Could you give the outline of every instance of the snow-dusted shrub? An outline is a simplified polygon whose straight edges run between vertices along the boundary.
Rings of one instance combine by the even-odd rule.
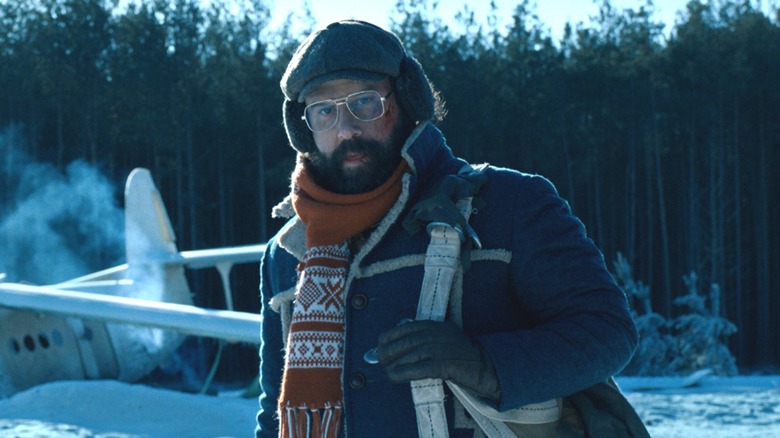
[[[653,376],[670,375],[669,364],[674,356],[674,340],[666,331],[667,321],[660,314],[650,313],[635,317],[635,321],[639,334],[639,343],[632,359],[622,373],[628,375]]]
[[[707,367],[717,375],[731,376],[737,373],[736,361],[726,345],[727,337],[737,332],[736,326],[726,319],[720,316],[720,287],[716,284],[712,285],[707,306],[707,297],[700,295],[697,286],[697,277],[694,272],[682,279],[689,290],[686,294],[675,299],[674,304],[683,311],[671,320],[653,312],[650,297],[650,288],[640,281],[634,279],[631,266],[622,254],[618,253],[617,258],[613,265],[615,278],[626,294],[632,306],[631,311],[639,333],[639,344],[633,358],[623,371],[624,375],[660,376],[669,375],[684,375]],[[639,305],[642,309],[641,313],[636,310]]]
[[[671,321],[671,329],[674,336],[676,354],[670,368],[678,372],[686,373],[709,367],[717,375],[731,376],[737,374],[736,361],[726,345],[727,337],[737,332],[736,326],[732,323],[719,315],[720,303],[720,287],[716,284],[712,284],[710,292],[710,308],[707,307],[706,297],[699,294],[696,275],[693,271],[690,275],[684,277],[684,281],[689,290],[688,294],[675,299],[674,304],[688,310]]]
[[[630,303],[632,303],[631,310],[639,335],[639,343],[632,359],[622,373],[626,375],[656,376],[669,374],[669,364],[673,357],[673,351],[674,341],[668,333],[668,323],[664,317],[652,311],[649,287],[641,282],[634,279],[631,266],[622,254],[618,253],[617,259],[614,263],[614,274],[618,283],[624,290]],[[637,311],[636,306],[642,306],[642,314]]]

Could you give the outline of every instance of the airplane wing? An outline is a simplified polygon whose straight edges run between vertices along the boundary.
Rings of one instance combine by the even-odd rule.
[[[234,247],[188,251],[183,251],[179,253],[179,257],[175,260],[171,260],[163,261],[163,263],[173,264],[182,263],[186,268],[197,269],[207,267],[216,266],[222,263],[228,263],[235,264],[259,262],[265,249],[265,244]]]
[[[160,258],[146,257],[143,263],[156,264],[162,266],[181,267],[192,269],[199,269],[213,267],[217,268],[224,265],[231,268],[233,264],[254,263],[259,262],[266,248],[266,244],[251,245],[187,251],[183,251]],[[116,287],[129,284],[126,281],[129,264],[120,265],[68,280],[64,282],[50,285],[51,288],[69,290],[84,290],[94,288]]]
[[[34,286],[11,283],[0,283],[0,307],[5,307],[36,312],[50,313],[118,323],[127,323],[173,330],[185,334],[223,339],[232,342],[240,342],[259,344],[261,316],[256,314],[234,311],[206,309],[184,304],[150,301],[134,298],[107,295],[78,291],[64,290],[42,286]]]

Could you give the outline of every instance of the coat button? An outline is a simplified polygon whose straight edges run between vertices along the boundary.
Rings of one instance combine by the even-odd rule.
[[[349,378],[348,385],[349,383],[350,388],[355,389],[361,389],[365,386],[366,382],[366,377],[359,373],[353,373]]]
[[[351,299],[351,303],[353,308],[359,310],[364,309],[368,304],[368,297],[364,294],[359,293],[354,295],[353,295]]]

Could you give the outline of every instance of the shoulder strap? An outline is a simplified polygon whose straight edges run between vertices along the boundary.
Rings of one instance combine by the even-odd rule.
[[[468,242],[479,244],[479,239],[467,223],[472,210],[472,200],[484,180],[471,180],[460,177],[471,173],[474,169],[467,165],[457,175],[446,178],[441,184],[440,191],[425,199],[413,207],[412,211],[405,224],[408,230],[414,232],[424,224],[430,240],[426,253],[423,280],[417,310],[416,319],[443,321],[446,315],[452,284],[456,270],[461,266],[461,249],[467,235],[476,237]],[[443,380],[439,379],[424,379],[411,382],[412,397],[415,405],[419,438],[445,438],[449,436],[444,400]]]
[[[468,220],[472,211],[472,199],[485,179],[481,179],[475,190],[455,202],[455,207],[463,221],[431,221],[425,227],[431,239],[426,253],[425,268],[417,312],[417,319],[444,321],[454,277],[462,262],[461,257],[463,244],[481,246],[478,237],[468,224]],[[541,424],[553,422],[559,418],[560,408],[558,401],[554,400],[522,407],[505,413],[498,412],[464,389],[452,382],[446,381],[447,385],[484,432],[491,438],[502,438],[517,437],[507,423]],[[449,436],[444,401],[443,381],[439,379],[424,379],[411,382],[412,394],[417,416],[419,438],[443,438]],[[462,172],[482,173],[468,165]]]
[[[430,222],[426,228],[431,238],[427,251],[421,292],[418,305],[416,319],[444,321],[455,272],[460,263],[461,243],[465,235],[446,222]],[[445,438],[449,436],[444,401],[443,381],[439,379],[424,379],[411,382],[412,395],[417,415],[418,431],[420,438]],[[471,209],[471,196],[458,202],[460,209],[468,219]]]
[[[441,223],[448,224],[454,229],[461,239],[461,263],[464,270],[468,270],[470,263],[470,250],[474,247],[478,248],[482,246],[476,234],[468,222],[473,207],[480,208],[482,201],[477,195],[483,184],[487,181],[487,177],[482,167],[477,167],[467,164],[456,174],[446,175],[434,190],[413,206],[403,223],[404,228],[411,234],[415,234],[424,228],[430,233],[430,225]]]

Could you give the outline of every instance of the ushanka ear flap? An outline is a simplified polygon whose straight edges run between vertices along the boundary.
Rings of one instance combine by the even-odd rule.
[[[402,61],[400,65],[400,72],[395,84],[395,88],[399,98],[400,105],[409,118],[416,122],[422,122],[434,119],[434,98],[432,86],[424,72],[422,67],[417,60],[407,55]]]
[[[286,131],[290,144],[296,151],[304,153],[316,151],[316,148],[312,134],[302,117],[305,108],[305,104],[300,102],[296,102],[285,98],[283,105],[283,118]]]

